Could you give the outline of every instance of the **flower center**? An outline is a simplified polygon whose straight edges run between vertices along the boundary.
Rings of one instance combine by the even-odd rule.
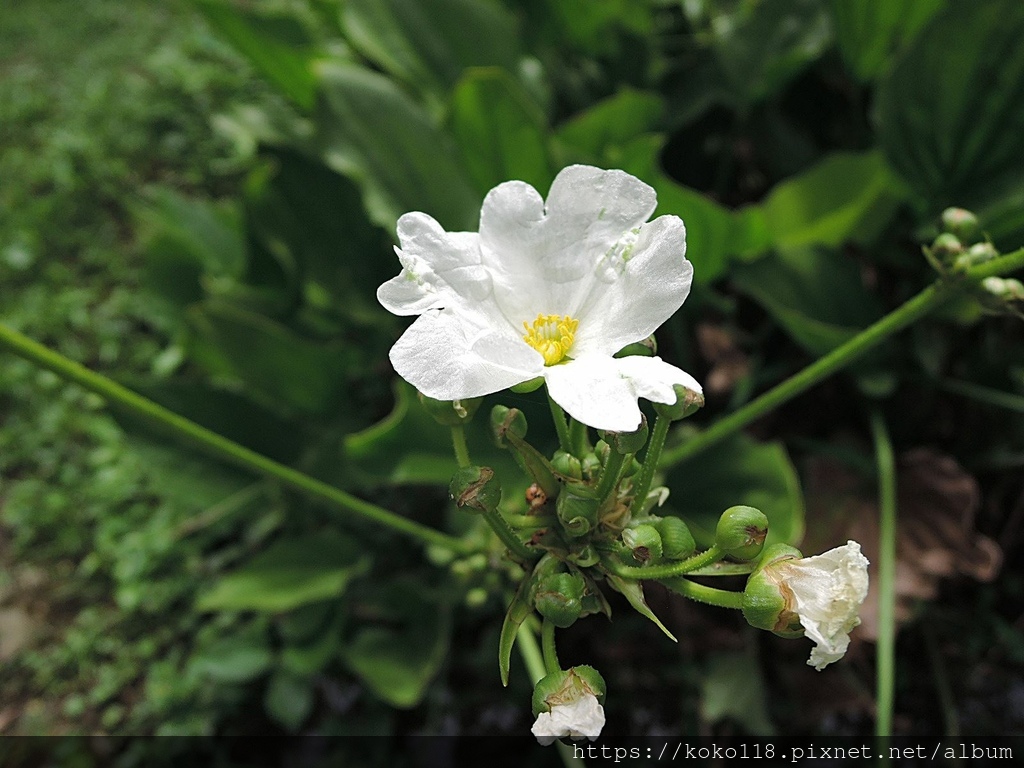
[[[574,335],[579,325],[579,321],[567,315],[562,316],[538,314],[537,318],[533,321],[532,326],[524,321],[524,326],[526,333],[523,337],[528,344],[542,355],[546,366],[554,365],[562,361],[567,354],[574,341]]]

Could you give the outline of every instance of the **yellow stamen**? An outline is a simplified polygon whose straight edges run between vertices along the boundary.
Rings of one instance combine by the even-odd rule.
[[[569,316],[549,315],[538,314],[532,325],[523,322],[526,333],[523,337],[525,341],[542,355],[546,366],[554,365],[562,361],[568,353],[574,342],[574,335],[579,325],[579,321]]]

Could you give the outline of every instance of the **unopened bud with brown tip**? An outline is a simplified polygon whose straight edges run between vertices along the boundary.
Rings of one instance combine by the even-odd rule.
[[[705,400],[702,392],[692,390],[677,383],[673,388],[676,398],[675,402],[671,404],[653,402],[653,406],[658,415],[673,421],[684,419],[692,415],[705,405]]]
[[[472,511],[492,511],[496,509],[501,499],[501,492],[500,483],[491,468],[485,467],[471,466],[460,469],[453,477],[449,487],[450,495],[458,507]]]
[[[721,515],[716,528],[715,545],[726,555],[739,560],[750,560],[761,554],[768,531],[769,522],[765,514],[753,507],[740,505],[729,508]]]
[[[505,447],[509,432],[519,438],[525,438],[527,431],[527,422],[525,416],[520,410],[496,404],[492,410],[490,416],[490,423],[494,440],[499,447]]]

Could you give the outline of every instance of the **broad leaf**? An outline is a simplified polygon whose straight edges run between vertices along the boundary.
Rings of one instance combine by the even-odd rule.
[[[870,81],[887,70],[895,54],[910,42],[920,29],[944,4],[946,0],[831,0],[830,5],[836,39],[844,60],[859,80]]]
[[[255,621],[223,637],[218,638],[200,648],[189,660],[189,672],[209,678],[220,683],[241,683],[250,681],[262,675],[269,670],[273,662],[265,622]]]
[[[742,727],[744,731],[756,736],[770,737],[776,732],[769,716],[764,677],[759,667],[755,656],[742,652],[726,652],[712,656],[701,682],[701,716],[708,724],[717,724],[724,720],[730,720]]]
[[[665,109],[663,98],[656,94],[627,88],[614,95],[598,102],[560,126],[556,133],[556,138],[570,161],[576,162],[604,164],[608,167],[619,167],[624,147],[637,138],[655,131]]]
[[[198,599],[198,610],[250,610],[276,613],[291,610],[306,604],[339,597],[351,580],[367,570],[369,561],[357,540],[328,531],[277,542],[236,570],[222,577]]]
[[[284,669],[276,671],[271,677],[264,698],[264,706],[267,713],[290,732],[296,732],[313,710],[313,681],[308,677],[294,674]]]

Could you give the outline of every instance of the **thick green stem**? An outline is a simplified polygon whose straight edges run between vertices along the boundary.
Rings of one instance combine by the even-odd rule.
[[[541,645],[545,669],[548,674],[559,672],[561,669],[557,654],[555,639],[555,624],[549,620],[545,618],[542,623],[541,636]]]
[[[674,591],[696,601],[720,607],[735,609],[742,609],[743,593],[718,589],[697,583],[685,578],[660,580],[665,586]]]
[[[484,510],[482,513],[489,526],[510,551],[521,560],[528,562],[537,559],[544,553],[540,550],[528,548],[518,537],[498,511],[494,510]]]
[[[455,456],[459,467],[462,468],[469,467],[472,463],[470,457],[468,447],[466,440],[465,427],[461,424],[451,426],[453,446]]]
[[[681,576],[707,566],[723,558],[725,554],[716,546],[712,546],[708,550],[676,563],[637,567],[620,564],[609,558],[604,561],[604,565],[609,571],[622,578],[636,580],[658,580]]]
[[[599,481],[596,493],[597,498],[603,503],[613,491],[616,487],[620,475],[627,456],[612,450],[609,453]]]
[[[571,454],[572,446],[566,416],[564,410],[551,398],[549,393],[548,399],[551,412],[559,443],[560,450]]]
[[[880,539],[878,589],[878,636],[876,660],[876,736],[887,737],[891,735],[893,711],[895,670],[895,606],[896,522],[897,509],[896,496],[896,472],[892,445],[883,416],[876,409],[871,416],[871,427],[874,441],[879,482],[880,512],[879,535]]]
[[[669,466],[689,459],[716,443],[737,432],[758,418],[798,395],[849,364],[870,349],[927,314],[966,288],[975,284],[986,277],[1006,274],[1024,267],[1024,248],[968,270],[939,280],[926,288],[902,305],[848,341],[730,415],[718,421],[705,431],[675,448],[665,451],[661,458],[661,466]]]
[[[0,345],[28,360],[103,397],[109,402],[171,431],[207,452],[234,465],[258,475],[271,478],[294,490],[325,503],[327,508],[353,514],[429,544],[437,545],[456,552],[470,554],[476,549],[463,541],[398,515],[277,462],[220,435],[71,360],[0,323]]]
[[[633,487],[634,498],[631,507],[631,515],[638,515],[644,506],[654,475],[661,461],[662,453],[671,423],[670,419],[657,415],[641,469],[638,471]]]
[[[588,433],[587,425],[573,418],[569,423],[569,437],[571,449],[571,453],[575,456],[580,457],[584,456],[591,448]]]

